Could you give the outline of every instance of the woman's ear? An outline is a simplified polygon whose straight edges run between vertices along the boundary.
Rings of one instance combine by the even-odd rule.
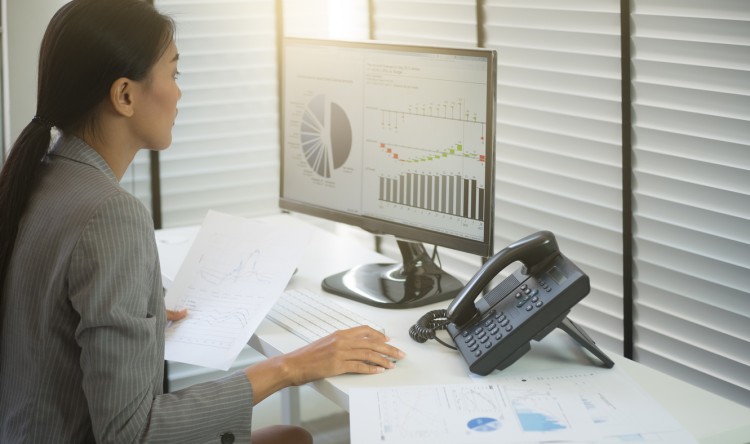
[[[126,117],[131,117],[134,113],[134,96],[136,85],[134,81],[124,77],[116,80],[113,83],[110,89],[110,101],[115,111],[119,114]]]

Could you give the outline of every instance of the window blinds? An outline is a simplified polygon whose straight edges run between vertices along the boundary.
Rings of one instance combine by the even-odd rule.
[[[374,7],[375,39],[416,44],[435,44],[439,45],[476,47],[477,24],[476,17],[476,2],[466,0],[447,0],[439,1],[417,0],[406,1],[402,0],[373,0]]]
[[[367,0],[283,0],[284,35],[289,36],[316,38],[328,38],[354,40],[363,40],[368,38],[368,17]]]
[[[246,216],[268,214],[277,211],[278,185],[278,109],[276,67],[276,30],[275,3],[271,0],[235,0],[213,1],[157,0],[156,5],[160,10],[172,16],[177,23],[177,43],[180,54],[179,68],[182,73],[178,81],[183,93],[174,130],[172,147],[160,153],[163,226],[169,227],[201,223],[208,209]]]
[[[585,328],[598,344],[612,352],[621,353],[623,349],[622,235],[620,25],[619,2],[595,0],[558,1],[548,0],[488,0],[486,4],[486,45],[498,51],[497,159],[495,249],[537,231],[550,229],[555,235],[562,251],[589,275],[592,288],[590,294],[574,308],[571,317]]]
[[[746,405],[750,405],[750,3],[741,1],[640,0],[633,2],[633,115],[635,263],[635,360],[658,369]]]

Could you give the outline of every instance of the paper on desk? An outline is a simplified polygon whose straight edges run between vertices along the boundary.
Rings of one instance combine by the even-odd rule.
[[[223,370],[227,370],[275,303],[291,278],[309,240],[310,232],[305,225],[291,221],[271,223],[209,211],[171,287],[167,293],[165,302],[168,309],[188,308],[188,317],[167,326],[165,359]]]
[[[491,382],[441,386],[417,386],[366,388],[353,388],[349,392],[351,443],[356,444],[420,444],[459,443],[463,444],[504,443],[539,443],[543,442],[612,444],[621,443],[688,444],[697,442],[665,410],[642,392],[632,379],[618,370],[592,367],[553,372],[542,372],[522,377],[516,375]]]

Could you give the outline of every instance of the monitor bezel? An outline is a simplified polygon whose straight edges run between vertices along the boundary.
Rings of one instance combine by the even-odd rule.
[[[280,167],[279,204],[280,209],[299,213],[358,227],[376,235],[388,235],[400,240],[430,244],[485,257],[493,255],[494,234],[495,172],[496,139],[495,134],[497,91],[497,53],[494,49],[422,45],[375,41],[370,40],[362,41],[310,38],[296,37],[284,37],[279,52],[279,93]],[[484,239],[480,241],[419,227],[415,227],[393,221],[349,213],[300,201],[284,196],[284,161],[286,129],[285,108],[285,60],[286,48],[288,44],[303,45],[345,47],[391,51],[416,52],[450,55],[480,57],[487,60],[487,79],[486,138],[489,148],[486,154],[485,171],[485,213],[490,216],[484,222]]]

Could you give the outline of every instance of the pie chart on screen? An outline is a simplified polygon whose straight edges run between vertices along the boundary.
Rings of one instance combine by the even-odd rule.
[[[314,97],[306,106],[303,113],[300,126],[300,142],[305,159],[314,172],[321,177],[330,178],[333,171],[344,165],[350,154],[352,145],[352,131],[350,121],[342,107],[337,104],[326,99],[325,95],[321,94]]]

